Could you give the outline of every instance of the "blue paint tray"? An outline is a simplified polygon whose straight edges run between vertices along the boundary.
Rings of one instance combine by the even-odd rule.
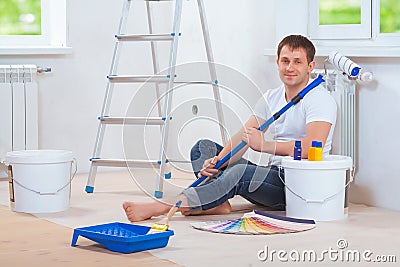
[[[156,231],[149,233],[151,227],[147,226],[144,226],[116,222],[107,224],[97,225],[73,229],[74,231],[71,246],[76,246],[76,243],[79,236],[84,237],[100,244],[112,251],[125,253],[129,253],[165,247],[168,243],[170,236],[174,235],[174,231],[170,230],[160,232]]]

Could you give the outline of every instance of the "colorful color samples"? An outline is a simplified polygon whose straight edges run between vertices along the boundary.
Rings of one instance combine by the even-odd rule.
[[[205,222],[191,223],[192,227],[201,230],[218,233],[239,234],[251,234],[255,235],[266,234],[271,234],[294,233],[309,230],[315,227],[315,221],[280,216],[268,213],[262,211],[254,210],[255,211],[244,214],[241,218],[232,220],[224,220]]]

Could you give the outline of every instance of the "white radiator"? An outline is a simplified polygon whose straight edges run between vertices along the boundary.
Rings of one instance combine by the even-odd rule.
[[[0,154],[0,159],[4,160],[5,154],[9,151],[17,150],[34,149],[38,149],[38,88],[36,78],[38,69],[36,65],[0,65]]]
[[[335,84],[335,91],[332,92],[332,95],[336,98],[339,105],[340,116],[339,117],[337,131],[340,136],[338,146],[340,146],[339,150],[341,153],[343,155],[352,157],[354,165],[357,161],[357,156],[356,147],[357,143],[356,136],[356,81],[350,81],[347,76],[340,75],[336,75]]]
[[[326,74],[324,86],[331,92],[331,94],[338,104],[338,111],[336,125],[333,138],[332,147],[332,154],[342,155],[351,157],[353,159],[353,163],[356,164],[357,160],[357,151],[356,147],[357,143],[356,138],[356,96],[356,81],[348,79],[348,76],[344,75],[339,71],[333,70],[315,70],[315,74]]]

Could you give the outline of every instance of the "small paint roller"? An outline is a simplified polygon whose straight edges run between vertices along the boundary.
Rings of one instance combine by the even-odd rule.
[[[175,203],[175,204],[169,211],[165,219],[165,221],[163,224],[161,221],[153,225],[148,233],[149,234],[162,231],[167,231],[169,228],[169,221],[170,221],[172,217],[179,208],[183,202],[180,200]]]
[[[336,51],[332,51],[328,56],[328,61],[332,64],[338,69],[345,73],[349,76],[352,77],[356,77],[359,75],[361,68],[360,66],[338,52]]]

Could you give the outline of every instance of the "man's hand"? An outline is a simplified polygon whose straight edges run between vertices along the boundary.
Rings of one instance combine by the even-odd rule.
[[[246,128],[242,136],[242,141],[246,142],[249,147],[256,151],[261,152],[263,151],[264,145],[264,133],[255,127],[252,128]]]
[[[217,174],[219,170],[218,169],[214,169],[214,167],[219,160],[220,160],[217,155],[214,157],[204,161],[203,167],[198,174],[198,178],[202,177],[203,175],[207,176],[207,177],[216,175]]]

